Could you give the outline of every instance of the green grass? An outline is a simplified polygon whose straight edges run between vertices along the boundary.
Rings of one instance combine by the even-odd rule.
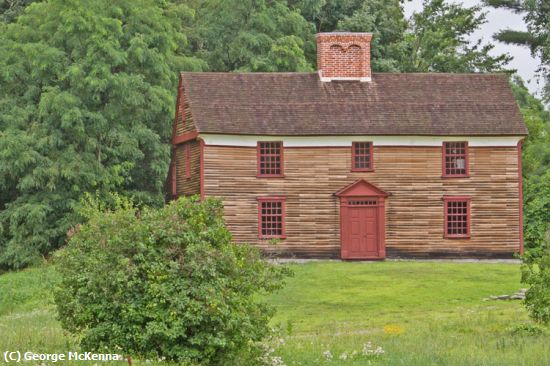
[[[287,280],[287,287],[266,299],[278,309],[272,324],[279,326],[284,344],[274,342],[275,354],[282,357],[286,365],[501,365],[550,365],[550,332],[546,329],[540,334],[531,335],[527,332],[513,332],[515,328],[531,324],[520,301],[483,301],[487,296],[517,292],[519,288],[519,265],[509,264],[407,262],[377,262],[363,263],[314,262],[300,265],[292,265],[295,275]],[[75,340],[64,334],[55,318],[55,309],[52,303],[51,289],[56,278],[53,267],[46,266],[0,276],[0,350],[31,350],[37,352],[65,352],[77,349]],[[360,354],[363,347],[369,341],[385,350],[384,354],[377,357],[354,356],[344,361],[338,358],[343,353],[351,355],[354,350]],[[383,328],[390,324],[402,330],[401,334],[386,333]],[[322,354],[329,350],[334,358],[328,362]]]
[[[279,310],[274,320],[287,330],[285,345],[277,348],[277,352],[290,365],[364,365],[367,361],[361,357],[339,361],[340,354],[362,350],[364,344],[370,342],[385,349],[384,355],[370,360],[372,364],[393,365],[550,365],[550,338],[548,333],[532,336],[511,331],[516,327],[530,323],[523,305],[518,301],[483,301],[487,296],[514,293],[520,288],[519,266],[514,264],[416,262],[330,263],[314,263],[293,266],[295,277],[288,281],[286,288],[269,299]],[[397,326],[403,330],[403,334],[386,334],[383,329],[387,325]],[[330,351],[334,359],[325,363],[324,351]]]

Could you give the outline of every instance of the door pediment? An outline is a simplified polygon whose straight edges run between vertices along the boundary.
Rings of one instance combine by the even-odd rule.
[[[355,197],[359,196],[366,197],[386,197],[390,195],[390,194],[386,192],[371,184],[363,179],[360,179],[344,187],[338,191],[334,193],[335,196],[340,197]]]

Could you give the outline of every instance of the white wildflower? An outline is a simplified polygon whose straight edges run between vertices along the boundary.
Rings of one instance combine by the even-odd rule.
[[[281,357],[277,356],[272,356],[271,359],[270,365],[273,366],[285,366],[285,364]]]
[[[339,359],[344,361],[347,360],[348,356],[349,355],[345,352],[343,353],[339,356]]]
[[[323,357],[324,355],[325,360],[329,361],[332,360],[333,356],[330,350],[326,350],[328,351],[323,352]]]

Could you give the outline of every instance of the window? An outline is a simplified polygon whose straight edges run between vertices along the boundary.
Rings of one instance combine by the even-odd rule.
[[[185,174],[186,178],[190,178],[191,176],[191,147],[189,143],[188,142],[185,146]]]
[[[445,238],[470,238],[470,197],[443,197],[444,203],[445,227]]]
[[[282,142],[258,142],[257,149],[257,175],[260,177],[283,177],[283,146]]]
[[[372,142],[352,142],[352,171],[373,171],[373,159]]]
[[[285,215],[285,198],[277,197],[270,197],[266,198],[258,198],[259,234],[259,238],[285,238],[285,227],[284,223]]]
[[[469,172],[468,161],[468,146],[467,142],[443,142],[443,177],[468,177]]]

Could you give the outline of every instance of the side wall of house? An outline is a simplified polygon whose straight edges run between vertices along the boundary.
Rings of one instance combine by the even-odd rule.
[[[173,199],[179,196],[200,194],[200,168],[201,154],[200,141],[196,139],[197,131],[191,114],[190,107],[185,94],[185,90],[182,76],[180,76],[175,116],[173,124],[172,143],[172,153],[170,171],[168,175],[167,190],[167,197]],[[188,145],[190,150],[189,163],[187,161],[188,157],[186,151]]]
[[[175,161],[176,179],[176,192],[177,196],[181,196],[186,195],[186,196],[198,194],[200,193],[200,142],[197,140],[192,140],[176,145]],[[188,164],[186,160],[187,158],[186,151],[188,145],[189,147],[190,160]],[[189,167],[189,175],[187,170]]]
[[[224,200],[226,221],[237,242],[249,242],[270,251],[305,257],[339,257],[340,250],[339,200],[332,193],[361,178],[392,195],[386,199],[386,250],[389,257],[471,256],[508,257],[519,251],[520,241],[519,220],[518,153],[515,147],[469,147],[470,178],[442,179],[442,147],[414,147],[374,146],[374,172],[351,172],[351,147],[284,148],[284,178],[256,178],[256,148],[205,145],[204,150],[204,192],[206,196],[218,196]],[[258,214],[257,197],[286,196],[286,238],[274,246],[258,239]],[[444,217],[442,196],[471,196],[471,237],[467,239],[444,239]]]

